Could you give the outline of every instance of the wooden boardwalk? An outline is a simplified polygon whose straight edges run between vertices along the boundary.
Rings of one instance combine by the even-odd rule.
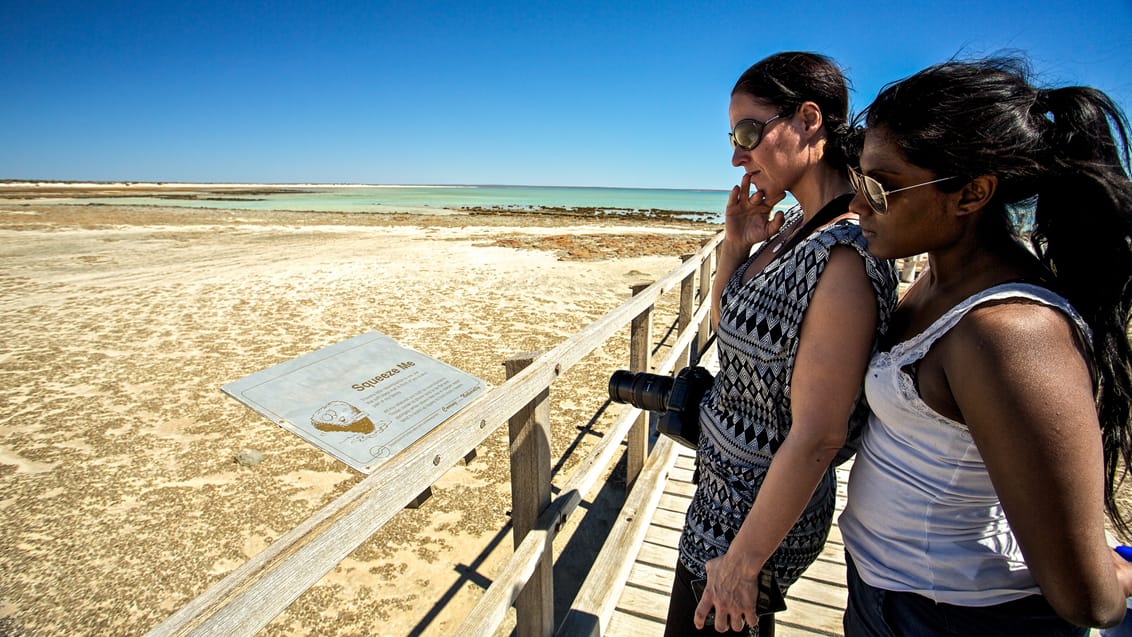
[[[662,635],[677,554],[676,546],[694,487],[691,481],[694,459],[692,452],[682,449],[669,471],[664,491],[657,508],[653,513],[648,531],[635,556],[633,566],[605,634],[622,636],[647,637]],[[805,636],[838,636],[842,634],[841,620],[846,601],[844,548],[835,517],[835,524],[822,555],[791,588],[787,600],[788,610],[777,615],[776,634],[782,637]],[[843,508],[845,497],[845,483],[850,462],[838,469],[838,515]]]

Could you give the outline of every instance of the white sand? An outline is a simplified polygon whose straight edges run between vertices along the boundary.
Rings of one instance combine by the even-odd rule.
[[[551,348],[628,298],[630,284],[660,278],[713,229],[675,224],[665,235],[637,222],[532,221],[521,217],[363,217],[357,216],[8,204],[0,200],[0,507],[0,635],[141,634],[361,479],[342,464],[221,393],[219,385],[356,334],[376,330],[498,385],[504,380],[502,361],[513,354]],[[506,426],[482,447],[475,462],[449,470],[423,507],[400,514],[264,630],[266,635],[451,635],[509,553]],[[558,481],[597,438],[581,431],[604,400],[608,373],[625,362],[624,341],[584,361],[552,390],[555,455],[577,444]],[[260,450],[266,460],[251,468],[233,462],[240,449]],[[598,431],[613,420],[608,414],[595,425]],[[583,259],[561,259],[567,249]]]

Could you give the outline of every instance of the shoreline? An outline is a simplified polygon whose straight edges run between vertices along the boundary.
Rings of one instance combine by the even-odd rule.
[[[182,207],[200,209],[272,210],[294,212],[335,212],[355,214],[488,214],[544,215],[600,218],[636,217],[644,220],[677,221],[684,220],[694,223],[711,223],[711,219],[719,216],[718,211],[691,209],[685,210],[625,205],[616,203],[595,205],[592,197],[583,197],[577,202],[548,204],[544,201],[535,203],[523,196],[517,201],[506,195],[500,197],[500,203],[479,203],[476,197],[439,197],[394,195],[390,197],[335,198],[334,191],[349,190],[455,190],[545,190],[559,193],[570,190],[593,190],[657,192],[665,189],[574,188],[539,186],[434,186],[278,184],[214,184],[115,182],[11,182],[0,182],[0,204],[21,205],[49,204],[66,205],[101,205],[149,207]],[[313,208],[304,208],[314,201],[303,195],[326,196]],[[671,189],[675,192],[694,192]]]
[[[295,188],[426,188],[449,189],[476,188],[526,188],[569,189],[674,191],[714,192],[726,193],[726,190],[703,188],[622,187],[612,186],[584,186],[580,185],[564,186],[521,184],[398,184],[326,183],[306,182],[284,183],[224,182],[187,182],[165,181],[161,182],[141,181],[89,181],[0,179],[0,193],[9,188],[38,188],[43,186],[84,189],[119,188],[136,188],[173,189],[178,188],[201,189],[249,188],[285,190]]]

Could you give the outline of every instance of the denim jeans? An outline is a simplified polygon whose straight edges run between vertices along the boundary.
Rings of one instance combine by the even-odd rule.
[[[847,553],[847,582],[849,597],[843,624],[845,637],[1041,637],[1086,636],[1089,629],[1075,626],[1058,617],[1043,597],[1036,595],[988,607],[972,607],[938,603],[915,593],[887,591],[870,586],[861,579],[850,557]]]

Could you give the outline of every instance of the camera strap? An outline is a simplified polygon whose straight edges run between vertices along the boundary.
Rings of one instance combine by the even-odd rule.
[[[715,339],[717,334],[713,331],[710,337],[704,342],[703,346],[696,351],[695,356],[690,359],[689,366],[693,367],[698,365],[700,359],[705,351],[707,351]]]
[[[794,248],[811,234],[819,227],[828,223],[847,213],[849,204],[855,196],[852,192],[836,197],[824,206],[808,221],[791,236],[777,251],[775,257],[779,256]]]

